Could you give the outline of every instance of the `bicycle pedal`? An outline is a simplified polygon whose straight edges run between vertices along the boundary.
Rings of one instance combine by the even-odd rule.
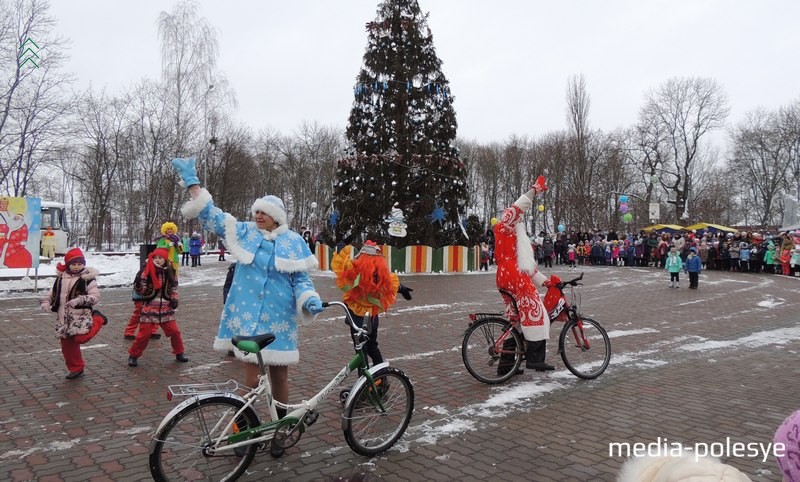
[[[345,404],[350,393],[350,389],[349,388],[341,391],[339,395],[339,400],[343,408]]]
[[[304,416],[303,421],[306,427],[313,425],[317,420],[319,416],[319,413],[313,410],[308,410]]]

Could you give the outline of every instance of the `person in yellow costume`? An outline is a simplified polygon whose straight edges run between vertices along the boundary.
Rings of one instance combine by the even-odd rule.
[[[157,248],[164,248],[168,250],[169,254],[169,260],[174,268],[177,276],[179,265],[179,254],[183,253],[184,247],[178,234],[178,228],[176,224],[171,222],[166,222],[161,225],[160,231],[162,235],[157,242]]]
[[[336,284],[344,293],[343,298],[357,326],[363,327],[364,317],[370,315],[372,331],[364,347],[374,366],[384,361],[378,345],[379,312],[386,312],[395,302],[398,291],[407,300],[411,299],[411,289],[401,284],[396,273],[391,273],[379,246],[367,240],[356,256],[351,260],[352,245],[345,246],[332,258],[331,267],[336,275]],[[356,341],[354,328],[350,327],[351,334],[355,345]]]
[[[45,232],[41,233],[42,256],[46,257],[51,260],[55,257],[56,237],[55,232],[53,231],[51,226],[48,226]]]

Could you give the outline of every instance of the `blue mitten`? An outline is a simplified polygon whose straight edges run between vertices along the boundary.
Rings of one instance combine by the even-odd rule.
[[[324,311],[321,300],[317,297],[313,297],[308,299],[305,303],[304,308],[306,310],[311,314],[316,315]]]
[[[181,178],[181,185],[188,188],[193,185],[199,185],[200,183],[196,170],[196,162],[194,158],[176,158],[172,160],[172,165]]]

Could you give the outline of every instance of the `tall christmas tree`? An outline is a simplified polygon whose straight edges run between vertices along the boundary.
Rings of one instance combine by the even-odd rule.
[[[347,157],[339,161],[337,182],[334,187],[335,213],[332,217],[336,239],[366,236],[373,240],[401,247],[411,244],[427,244],[435,247],[466,242],[463,226],[467,193],[466,172],[455,145],[457,125],[449,83],[441,69],[441,62],[435,51],[431,32],[416,0],[385,0],[379,5],[376,20],[367,24],[368,44],[354,90],[355,97],[346,133],[350,150]],[[390,235],[389,220],[393,208],[402,210],[407,226],[407,235],[403,237]]]

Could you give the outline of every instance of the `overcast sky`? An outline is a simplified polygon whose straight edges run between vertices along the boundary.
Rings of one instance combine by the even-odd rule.
[[[646,91],[675,76],[711,77],[720,82],[731,100],[731,123],[741,120],[746,112],[761,106],[772,110],[800,98],[800,1],[794,0],[491,0],[418,0],[423,12],[428,12],[435,48],[451,85],[459,126],[458,137],[484,142],[505,140],[513,134],[534,137],[565,127],[565,87],[570,75],[584,74],[591,100],[590,126],[608,131],[634,123]],[[375,19],[378,0],[279,0],[215,1],[201,1],[200,13],[218,29],[220,44],[219,66],[235,90],[240,105],[235,117],[255,129],[272,127],[288,135],[304,120],[345,128],[353,98],[353,87],[367,43],[365,23]],[[78,77],[80,89],[90,84],[116,94],[144,77],[158,78],[160,71],[160,51],[157,33],[157,17],[162,10],[171,11],[174,3],[160,0],[52,0],[51,13],[56,17],[58,32],[72,40],[68,69]]]

